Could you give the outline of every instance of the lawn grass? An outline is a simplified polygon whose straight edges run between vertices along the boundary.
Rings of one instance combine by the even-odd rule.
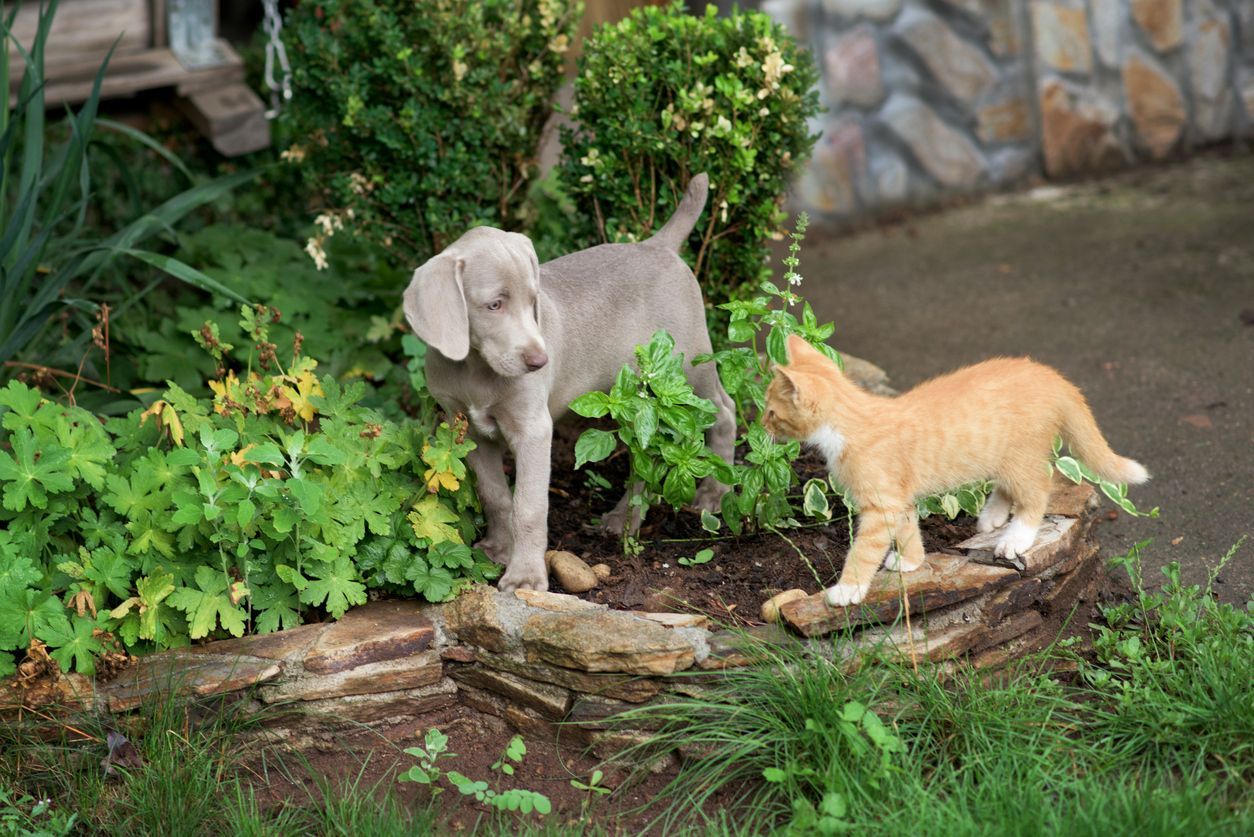
[[[1139,552],[1121,558],[1137,588],[1131,601],[1105,608],[1090,651],[1080,654],[1063,642],[992,677],[968,669],[949,672],[882,661],[851,673],[838,655],[801,654],[797,646],[764,648],[764,665],[729,671],[700,696],[635,709],[622,720],[626,726],[661,725],[652,747],[683,748],[684,768],[646,810],[631,812],[633,826],[650,821],[656,833],[729,834],[781,833],[1095,835],[1140,834],[1246,834],[1254,832],[1254,691],[1254,623],[1250,609],[1216,603],[1208,588],[1184,587],[1171,566],[1162,590],[1148,591],[1140,578]],[[252,724],[226,711],[195,724],[183,705],[147,705],[126,727],[144,762],[108,780],[100,762],[108,729],[86,722],[49,739],[21,726],[0,726],[0,834],[102,834],[387,835],[445,833],[451,828],[443,799],[403,802],[390,772],[371,780],[365,764],[351,776],[323,777],[299,756],[243,760],[239,740]],[[616,834],[610,799],[593,799],[587,826],[571,828],[578,812],[526,817],[490,811],[460,817],[475,834]],[[266,789],[276,783],[288,788],[287,800],[277,804]]]

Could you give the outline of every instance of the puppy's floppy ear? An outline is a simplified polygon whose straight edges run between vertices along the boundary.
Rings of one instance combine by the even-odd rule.
[[[433,257],[415,271],[403,297],[403,309],[411,328],[423,341],[449,359],[455,361],[463,360],[469,354],[469,321],[463,286],[464,260],[445,253]]]

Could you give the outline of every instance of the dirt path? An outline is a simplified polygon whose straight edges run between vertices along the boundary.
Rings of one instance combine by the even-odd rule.
[[[1040,188],[850,236],[823,235],[814,229],[801,251],[802,288],[821,318],[836,321],[835,345],[882,365],[901,390],[948,369],[995,355],[1029,355],[1058,367],[1085,391],[1114,448],[1145,463],[1155,478],[1132,495],[1138,506],[1163,508],[1159,521],[1121,516],[1098,531],[1107,555],[1147,538],[1155,539],[1145,556],[1151,568],[1178,559],[1189,582],[1205,582],[1206,572],[1244,533],[1254,537],[1254,184],[1254,154],[1209,154],[1181,164],[1129,173],[1090,183]],[[1224,600],[1243,603],[1254,591],[1254,539],[1223,571],[1217,589]]]

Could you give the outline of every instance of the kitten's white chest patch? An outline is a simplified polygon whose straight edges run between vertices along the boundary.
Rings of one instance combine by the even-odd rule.
[[[836,428],[825,425],[815,432],[806,440],[807,444],[819,450],[824,456],[828,464],[829,470],[834,470],[845,448],[846,439]]]

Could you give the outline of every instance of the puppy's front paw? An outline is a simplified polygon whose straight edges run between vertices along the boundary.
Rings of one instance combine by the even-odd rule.
[[[1016,519],[1010,523],[995,546],[994,553],[998,558],[1013,559],[1025,554],[1033,545],[1037,532],[1036,527],[1031,527],[1021,523]]]
[[[510,563],[498,582],[498,589],[504,592],[512,592],[518,590],[531,590],[545,592],[549,590],[549,581],[546,566],[541,558],[538,564],[517,560]]]
[[[722,499],[729,487],[712,478],[707,478],[700,483],[690,508],[697,512],[708,511],[716,514],[720,512]]]
[[[843,607],[861,602],[865,597],[870,585],[839,583],[826,589],[825,596],[827,604],[832,607]]]

